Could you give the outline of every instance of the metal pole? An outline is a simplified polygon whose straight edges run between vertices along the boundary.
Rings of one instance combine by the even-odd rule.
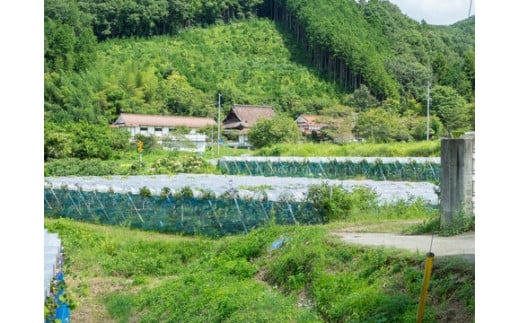
[[[429,121],[430,117],[430,82],[428,82],[427,89],[427,119],[426,136],[426,140],[429,141],[430,119]]]
[[[221,155],[220,154],[220,134],[221,132],[220,127],[221,121],[220,123],[221,115],[221,100],[220,102],[221,96],[219,92],[218,97],[218,134],[217,152],[217,156]]]
[[[426,261],[422,287],[418,309],[416,321],[418,323],[422,323],[423,319],[424,311],[427,297],[427,293],[429,282],[431,275],[434,256],[433,252],[429,252],[428,254],[427,252],[427,257]]]

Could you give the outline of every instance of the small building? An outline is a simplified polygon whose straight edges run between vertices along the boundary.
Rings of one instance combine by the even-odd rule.
[[[121,113],[117,119],[110,127],[128,130],[132,139],[139,134],[147,136],[154,136],[158,139],[158,143],[162,145],[165,150],[178,150],[187,151],[204,152],[206,147],[207,136],[203,134],[197,133],[198,130],[209,126],[216,126],[217,124],[212,118],[200,117],[168,116]],[[176,130],[182,127],[188,128],[190,133],[183,135],[179,135]]]
[[[331,141],[337,143],[341,143],[359,141],[363,141],[363,138],[356,139],[352,133],[353,123],[348,121],[348,119],[341,117],[336,117],[320,115],[301,114],[296,120],[299,129],[304,136],[308,136],[312,141]]]
[[[268,119],[272,118],[275,114],[272,106],[241,105],[234,104],[226,117],[223,121],[224,134],[231,135],[229,134],[236,133],[238,142],[231,145],[235,145],[238,147],[248,147],[252,146],[248,142],[247,135],[250,128],[259,120],[264,118]]]
[[[296,120],[299,130],[305,135],[311,135],[313,131],[319,133],[323,127],[328,125],[325,121],[324,123],[326,117],[318,115],[302,114]]]

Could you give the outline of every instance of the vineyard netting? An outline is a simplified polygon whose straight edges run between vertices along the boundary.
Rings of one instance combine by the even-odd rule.
[[[46,177],[44,190],[45,216],[66,217],[95,223],[125,226],[147,230],[218,236],[244,232],[273,221],[279,224],[315,224],[324,222],[323,215],[305,198],[311,186],[324,184],[341,186],[350,192],[358,186],[364,186],[375,192],[380,203],[420,198],[430,205],[438,204],[436,189],[440,171],[440,160],[436,158],[363,158],[359,157],[329,158],[267,157],[225,157],[215,162],[225,175],[203,174],[185,174],[148,176],[70,177]]]
[[[324,223],[318,211],[314,210],[310,202],[268,201],[232,198],[227,199],[162,196],[145,196],[133,194],[46,188],[44,192],[45,210],[45,216],[54,217],[65,217],[94,223],[125,226],[147,230],[216,236],[238,233],[246,233],[256,227],[264,225],[272,220],[279,224],[309,224]]]
[[[216,162],[219,169],[223,174],[234,175],[267,176],[320,178],[337,179],[349,179],[362,178],[381,181],[409,181],[420,182],[425,181],[438,183],[440,174],[440,158],[420,158],[362,157],[305,158],[301,157],[223,157]]]

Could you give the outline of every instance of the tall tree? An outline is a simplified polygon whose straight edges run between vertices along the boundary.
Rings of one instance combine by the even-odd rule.
[[[92,31],[88,17],[84,12],[80,11],[75,1],[53,0],[45,0],[44,21],[44,62],[46,71],[51,71],[55,70],[68,71],[72,70],[79,71],[83,70],[91,64],[96,58],[96,39]]]
[[[472,130],[471,111],[465,100],[453,88],[446,86],[434,86],[431,91],[431,112],[439,117],[448,135],[452,135],[456,131],[467,131]]]
[[[303,138],[302,137],[295,121],[291,117],[279,114],[270,119],[260,119],[249,129],[248,138],[252,145],[256,148],[260,148],[278,143],[294,143]]]
[[[359,88],[354,91],[352,95],[348,98],[346,104],[355,108],[357,112],[368,110],[366,109],[372,108],[378,105],[379,103],[375,97],[371,93],[366,85],[362,84]]]

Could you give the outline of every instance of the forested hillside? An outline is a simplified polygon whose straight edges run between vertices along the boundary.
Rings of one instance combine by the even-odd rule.
[[[206,28],[197,27],[173,37],[161,36],[144,39],[111,39],[98,44],[97,60],[87,69],[79,73],[49,73],[47,93],[56,98],[63,98],[61,104],[49,107],[49,120],[57,122],[87,120],[94,122],[100,116],[104,116],[106,121],[114,120],[121,111],[129,112],[208,116],[212,117],[216,115],[217,92],[222,94],[222,104],[240,103],[247,104],[271,104],[293,115],[341,103],[344,94],[339,88],[321,78],[315,70],[292,60],[296,50],[285,44],[284,35],[280,34],[273,23],[267,20],[254,19],[227,25],[214,26]],[[72,112],[66,116],[59,113],[64,107]],[[64,83],[71,86],[51,86]],[[83,108],[75,111],[76,106]]]
[[[474,129],[474,16],[451,26],[434,26],[416,22],[403,15],[396,6],[387,1],[321,0],[209,0],[127,0],[45,0],[45,141],[46,149],[72,141],[67,129],[109,124],[121,112],[207,116],[216,117],[217,95],[221,93],[225,109],[233,103],[250,104],[271,104],[279,111],[294,117],[303,112],[345,117],[352,133],[376,141],[421,140],[425,133],[427,83],[431,84],[432,137]]]

